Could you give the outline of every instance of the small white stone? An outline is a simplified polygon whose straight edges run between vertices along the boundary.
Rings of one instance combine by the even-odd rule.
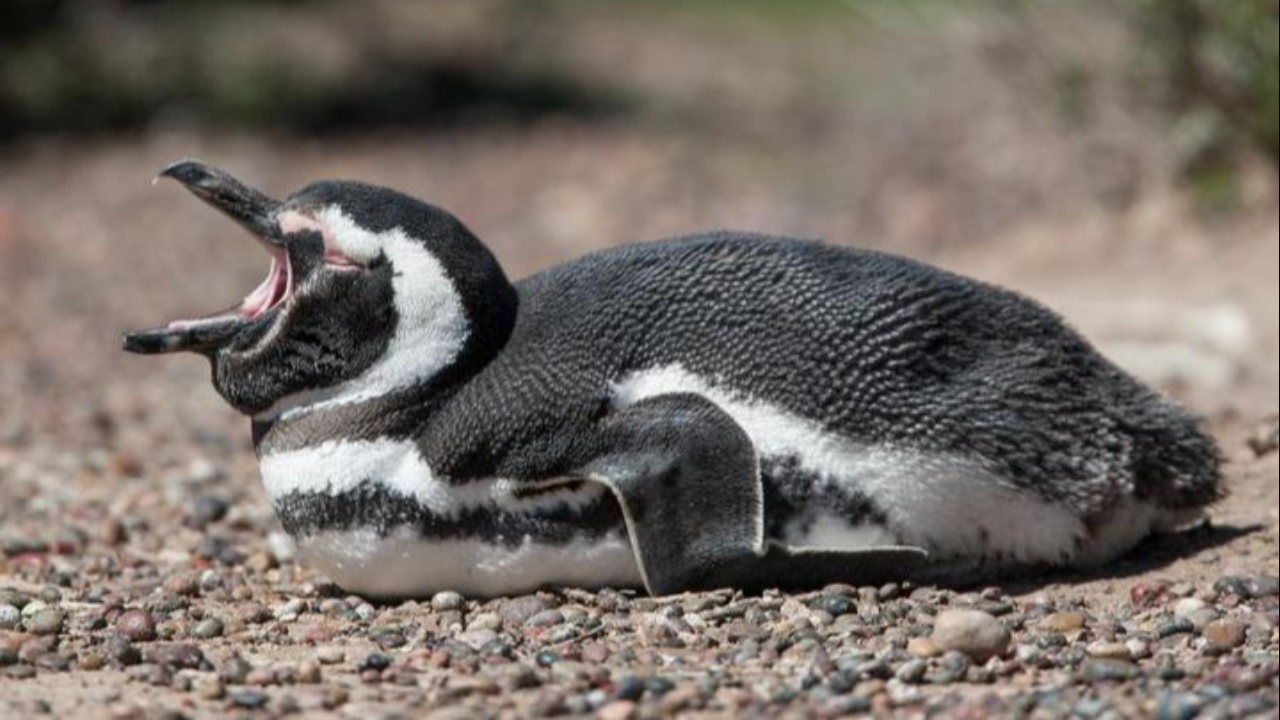
[[[0,630],[9,631],[15,630],[21,621],[22,617],[22,613],[14,607],[7,605],[0,605]]]
[[[267,539],[267,549],[269,554],[280,564],[288,564],[293,562],[297,556],[297,548],[294,542],[288,535],[278,532],[274,532],[269,535]]]
[[[943,614],[937,619],[932,639],[935,645],[944,652],[960,652],[979,664],[983,664],[994,658],[1003,656],[1009,649],[1012,640],[1010,632],[999,620],[989,614],[973,611],[951,611]]]
[[[23,619],[32,617],[49,609],[49,607],[46,603],[37,600],[29,603],[21,612],[21,616]]]
[[[273,617],[277,620],[283,622],[291,622],[295,621],[305,612],[307,607],[304,601],[295,599],[288,602],[273,611]]]
[[[454,612],[464,610],[466,603],[465,599],[460,593],[446,591],[438,594],[433,598],[431,603],[434,610],[438,612]]]
[[[1194,615],[1208,609],[1209,606],[1205,602],[1195,598],[1187,598],[1176,603],[1174,607],[1174,613],[1177,617],[1189,619]]]
[[[499,615],[491,613],[487,613],[476,616],[473,620],[468,629],[472,631],[497,631],[501,629],[503,625],[502,619]]]

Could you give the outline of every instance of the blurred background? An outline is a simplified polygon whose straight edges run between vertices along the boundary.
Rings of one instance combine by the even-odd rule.
[[[211,481],[212,468],[232,467],[238,482],[219,485],[219,494],[255,493],[246,428],[211,392],[202,360],[147,361],[119,353],[120,331],[225,307],[261,280],[266,259],[230,225],[172,187],[150,185],[155,172],[180,157],[200,157],[280,196],[319,178],[349,178],[389,185],[445,206],[467,220],[517,278],[600,247],[718,228],[752,229],[895,251],[1012,287],[1057,307],[1123,365],[1191,404],[1225,432],[1246,433],[1277,409],[1277,211],[1277,0],[254,0],[6,0],[0,4],[0,479],[0,525],[55,516],[63,499],[100,498],[77,512],[107,517],[123,482],[156,493]]]

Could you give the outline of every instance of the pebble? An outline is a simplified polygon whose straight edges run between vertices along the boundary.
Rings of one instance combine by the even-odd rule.
[[[283,622],[293,622],[299,619],[307,610],[307,603],[298,599],[294,599],[276,608],[272,612],[272,616],[277,620]]]
[[[222,498],[213,496],[201,496],[194,501],[190,515],[191,526],[202,530],[225,519],[231,507],[229,502]]]
[[[392,659],[384,655],[378,654],[371,654],[364,659],[360,664],[358,668],[360,672],[372,671],[381,672],[387,670],[393,663]]]
[[[1180,635],[1188,635],[1196,632],[1196,628],[1193,622],[1186,618],[1174,618],[1160,623],[1157,627],[1157,634],[1162,640]]]
[[[9,648],[0,647],[0,669],[11,667],[17,665],[20,661],[19,653]]]
[[[461,594],[454,592],[441,592],[433,597],[431,601],[431,605],[434,610],[438,612],[456,612],[464,610],[466,605],[466,600]]]
[[[323,680],[323,672],[320,663],[312,661],[304,661],[298,665],[297,672],[297,683],[305,685],[315,685],[320,684]]]
[[[173,643],[154,647],[147,659],[158,665],[167,666],[180,670],[192,670],[199,669],[204,663],[205,659],[201,650],[193,645],[182,643]]]
[[[62,634],[65,628],[66,617],[63,612],[55,609],[47,608],[33,613],[24,619],[23,624],[27,632],[38,637],[56,636]]]
[[[927,638],[913,638],[908,643],[907,648],[907,652],[911,655],[918,658],[929,659],[935,658],[941,655],[942,651],[937,647],[931,639]]]
[[[0,678],[6,678],[12,680],[21,681],[30,680],[36,678],[38,674],[37,670],[33,667],[29,665],[16,665],[0,670]]]
[[[1277,597],[1280,593],[1280,579],[1274,576],[1260,576],[1258,577],[1230,577],[1224,578],[1215,584],[1215,589],[1220,593],[1234,595],[1241,598],[1252,600]]]
[[[13,607],[21,611],[32,602],[31,597],[25,594],[14,590],[6,589],[0,589],[0,605]]]
[[[1228,654],[1243,646],[1247,640],[1248,628],[1243,624],[1235,621],[1221,620],[1210,624],[1204,629],[1203,636],[1208,644],[1205,651],[1210,654]]]
[[[270,701],[270,696],[260,691],[254,690],[243,690],[232,693],[229,698],[232,705],[237,708],[245,710],[260,710],[266,707]]]
[[[528,596],[507,601],[501,604],[498,611],[498,615],[501,619],[517,625],[524,625],[532,618],[551,609],[542,598],[535,596]]]
[[[486,613],[475,616],[468,629],[474,631],[497,631],[502,629],[503,625],[503,618],[497,614],[493,613]],[[523,624],[524,620],[519,623]]]
[[[921,684],[924,680],[929,668],[928,663],[921,660],[915,660],[907,663],[900,668],[895,674],[895,679],[903,683],[911,685]]]
[[[210,618],[197,623],[191,631],[191,637],[200,640],[209,640],[219,638],[223,636],[225,629],[223,622],[215,618]]]
[[[267,537],[267,551],[271,558],[280,566],[294,562],[297,557],[297,547],[292,538],[285,533],[273,532]]]
[[[330,666],[343,664],[346,660],[346,653],[341,647],[325,647],[316,652],[316,658],[321,664]]]
[[[648,684],[642,679],[632,676],[627,676],[617,680],[614,690],[613,695],[617,700],[629,702],[638,702],[642,700],[648,690]]]
[[[1196,598],[1185,598],[1174,604],[1174,614],[1176,617],[1189,619],[1193,616],[1211,608],[1206,602]]]
[[[21,611],[16,607],[6,604],[0,604],[0,631],[11,631],[17,629],[22,619]]]
[[[1083,630],[1088,620],[1083,613],[1075,612],[1064,612],[1051,615],[1043,619],[1039,624],[1040,628],[1065,635]]]
[[[1130,662],[1120,660],[1098,659],[1091,659],[1084,664],[1081,673],[1081,678],[1090,683],[1117,682],[1125,682],[1134,680],[1141,676],[1141,671],[1137,666]]]
[[[229,685],[241,685],[245,684],[249,675],[254,669],[249,663],[239,656],[233,656],[223,663],[219,669],[219,676],[223,681]]]
[[[226,688],[222,679],[215,675],[200,678],[193,683],[193,691],[202,699],[208,701],[220,701],[226,697]]]
[[[134,642],[139,642],[143,643],[155,641],[158,637],[156,624],[149,613],[138,611],[132,611],[122,615],[116,620],[115,630],[120,636]]]
[[[141,664],[143,659],[141,651],[126,638],[115,636],[107,639],[104,647],[106,658],[113,663],[122,667],[131,667]]]
[[[565,623],[565,618],[563,614],[555,610],[548,610],[532,617],[526,622],[526,626],[530,628],[547,628],[561,625]]]
[[[164,588],[166,592],[179,597],[191,598],[197,596],[200,592],[200,583],[198,578],[192,575],[184,575],[175,575],[165,582]]]
[[[976,611],[949,611],[940,615],[935,624],[932,641],[940,651],[961,653],[982,665],[992,659],[1006,654],[1012,642],[1012,636],[1004,624],[989,614]]]
[[[1128,662],[1133,660],[1132,654],[1127,645],[1121,643],[1109,642],[1098,642],[1088,646],[1087,651],[1090,657],[1107,660],[1119,660]]]
[[[408,644],[408,640],[400,631],[389,629],[383,629],[372,632],[371,637],[376,644],[383,650],[392,650],[402,648]]]
[[[847,597],[842,595],[828,595],[821,598],[813,604],[813,609],[827,613],[834,618],[838,618],[856,613],[857,608],[854,602]]]

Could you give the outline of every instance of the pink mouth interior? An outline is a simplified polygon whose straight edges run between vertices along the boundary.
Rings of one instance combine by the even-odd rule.
[[[283,252],[273,252],[272,262],[270,272],[265,281],[245,299],[240,309],[241,314],[248,319],[256,319],[278,306],[286,300],[292,289],[292,275],[289,263]]]
[[[239,317],[250,321],[258,319],[283,304],[293,292],[293,274],[287,255],[282,248],[269,247],[272,258],[270,271],[266,279],[233,310],[218,316],[197,320],[180,320],[169,324],[171,329],[180,330],[212,321],[222,321]]]

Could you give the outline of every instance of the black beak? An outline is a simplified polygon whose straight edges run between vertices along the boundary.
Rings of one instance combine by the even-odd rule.
[[[127,352],[140,355],[158,355],[185,352],[203,353],[215,351],[231,340],[248,324],[240,317],[222,316],[153,330],[134,332],[125,335],[123,348]]]
[[[173,165],[162,172],[158,177],[175,180],[207,204],[231,218],[257,238],[269,244],[278,246],[283,244],[283,237],[278,225],[277,214],[282,204],[257,190],[244,185],[226,172],[192,160],[186,160]]]
[[[277,217],[282,203],[240,182],[229,174],[196,161],[187,160],[178,163],[163,171],[159,177],[175,180],[204,202],[235,221],[271,250],[276,258],[284,257],[284,236],[280,230]],[[173,323],[165,328],[129,333],[124,338],[124,351],[137,354],[152,355],[185,352],[210,353],[230,342],[255,319],[243,314],[239,307],[203,319]]]

